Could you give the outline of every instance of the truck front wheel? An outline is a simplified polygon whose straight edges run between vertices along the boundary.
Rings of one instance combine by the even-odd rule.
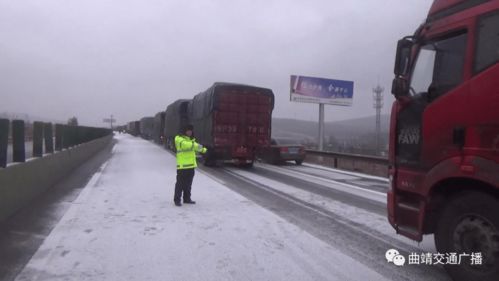
[[[444,267],[454,280],[495,280],[499,274],[499,200],[487,194],[478,192],[463,192],[451,200],[444,208],[438,222],[435,234],[435,242],[438,252],[445,255],[454,255],[461,258],[460,263],[456,264],[446,264]]]

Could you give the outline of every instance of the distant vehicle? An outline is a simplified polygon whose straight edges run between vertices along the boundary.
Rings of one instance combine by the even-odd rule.
[[[114,127],[114,131],[120,133],[120,134],[126,132],[127,126],[125,125],[120,125],[122,126],[118,126]]]
[[[127,133],[132,134],[130,135],[136,136],[140,135],[140,121],[132,121],[127,124]]]
[[[175,147],[174,140],[175,136],[180,132],[183,127],[189,123],[188,106],[191,100],[185,99],[180,99],[167,106],[165,113],[165,124],[164,128],[165,146],[168,150],[175,151]]]
[[[295,161],[296,165],[301,165],[304,160],[306,155],[305,148],[298,140],[289,138],[271,138],[271,147],[262,148],[259,150],[258,157],[264,161],[269,163],[276,164],[281,164],[287,161]]]
[[[140,121],[140,136],[144,139],[149,140],[152,138],[153,134],[154,117],[142,117]]]
[[[165,143],[164,128],[165,130],[165,112],[159,112],[155,115],[154,119],[153,130],[153,138],[154,142],[160,145],[164,145]]]
[[[205,91],[195,96],[189,106],[189,115],[190,121],[194,127],[194,133],[199,143],[207,146],[209,152],[202,156],[204,164],[210,166],[218,162],[231,162],[241,166],[252,167],[257,149],[270,146],[271,116],[274,105],[274,94],[270,89],[238,84],[217,82]]]

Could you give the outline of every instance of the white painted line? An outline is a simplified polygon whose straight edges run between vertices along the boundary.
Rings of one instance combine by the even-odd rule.
[[[109,160],[106,161],[106,162],[101,165],[99,169],[92,177],[87,184],[83,189],[77,198],[72,202],[75,204],[80,204],[85,201],[88,196],[89,196],[91,189],[97,185],[98,181],[102,175],[107,166],[109,162]]]
[[[322,185],[344,192],[359,196],[382,203],[386,203],[386,193],[384,193],[368,189],[345,183],[323,178],[318,176],[302,173],[303,172],[292,171],[288,169],[283,169],[279,167],[268,168],[268,167],[258,165],[261,168],[266,169],[272,171],[277,172],[284,175],[291,176],[296,178],[301,179],[307,178],[310,182]]]

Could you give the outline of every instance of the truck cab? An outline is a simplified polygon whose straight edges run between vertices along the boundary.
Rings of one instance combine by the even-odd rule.
[[[483,257],[483,264],[473,265],[468,260],[461,265],[445,265],[446,269],[455,280],[495,280],[499,274],[499,43],[499,0],[435,0],[425,23],[418,28],[414,35],[405,37],[398,42],[392,91],[396,99],[392,107],[390,131],[390,187],[387,198],[388,220],[398,233],[420,242],[424,234],[435,234],[435,243],[439,253],[480,253]]]

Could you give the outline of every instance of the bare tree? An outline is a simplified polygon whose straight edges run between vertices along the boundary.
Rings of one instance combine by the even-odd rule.
[[[77,117],[73,117],[69,119],[68,120],[67,124],[70,126],[78,126],[78,121]]]

